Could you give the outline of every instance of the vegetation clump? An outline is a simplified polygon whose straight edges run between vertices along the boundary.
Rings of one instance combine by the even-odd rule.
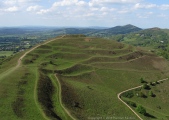
[[[140,114],[146,115],[146,110],[142,105],[138,105],[136,108],[137,112],[142,113]]]
[[[135,102],[129,101],[126,102],[126,103],[131,106],[134,107],[136,107],[137,106]]]
[[[148,83],[142,78],[140,78],[140,82],[143,83]]]
[[[154,97],[155,97],[155,94],[151,91],[149,91],[149,96]]]
[[[147,98],[147,97],[144,93],[140,91],[141,92],[137,93],[137,95],[138,97]]]
[[[122,94],[123,97],[132,98],[134,95],[135,94],[131,91],[127,92],[126,92]]]

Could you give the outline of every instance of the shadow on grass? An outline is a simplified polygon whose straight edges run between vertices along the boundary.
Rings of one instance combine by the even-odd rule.
[[[156,97],[155,93],[154,95],[153,93],[152,97]]]
[[[148,113],[146,113],[145,116],[147,117],[156,119],[156,117]]]

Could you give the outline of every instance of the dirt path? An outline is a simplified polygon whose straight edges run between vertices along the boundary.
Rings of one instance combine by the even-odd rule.
[[[26,55],[37,48],[42,45],[44,45],[57,39],[63,38],[65,35],[64,35],[60,37],[57,37],[59,38],[49,40],[41,44],[37,45],[26,52],[18,59],[17,64],[17,65],[7,70],[2,73],[1,73],[0,77],[0,81],[4,79],[3,78],[10,74],[14,71],[19,67],[21,66],[22,60]],[[37,100],[37,96],[38,95],[34,94],[35,103],[37,106],[40,110],[41,113],[43,117],[47,120],[49,120],[47,117],[40,108],[41,107],[38,107],[39,106]],[[34,92],[36,92],[37,86],[37,79],[36,81],[34,89]]]
[[[20,66],[21,64],[22,59],[29,53],[38,47],[42,45],[44,45],[55,40],[57,39],[52,39],[52,40],[46,42],[42,44],[40,44],[36,46],[28,51],[23,55],[19,58],[18,63],[16,67],[16,68]],[[56,75],[55,76],[59,84],[59,98],[60,104],[65,111],[72,119],[72,120],[76,120],[64,106],[63,106],[61,98],[61,85]],[[36,82],[36,86],[35,84],[34,90],[36,93],[37,87],[37,80]],[[42,113],[43,117],[48,120],[49,120],[44,113]],[[34,96],[34,97],[37,101],[37,96],[35,95]],[[62,37],[56,38],[58,39],[62,38],[65,36],[60,36]],[[36,100],[35,102],[38,107],[38,104]]]
[[[39,109],[40,112],[44,119],[49,120],[50,120],[43,111],[43,108],[42,110],[41,106],[38,101],[38,97],[37,93],[38,89],[37,91],[38,81],[38,70],[36,70],[36,78],[34,88],[34,94],[33,98],[34,96],[34,101],[36,105],[37,109]]]
[[[122,94],[131,90],[132,90],[142,87],[144,85],[142,85],[129,89],[126,90],[121,92],[117,95],[119,100],[129,108],[140,120],[143,120],[131,107],[121,99],[121,94]],[[165,81],[169,79],[167,78],[165,79],[160,80],[157,82]]]
[[[42,44],[40,44],[34,47],[21,56],[18,60],[18,63],[15,67],[15,69],[18,68],[21,64],[23,58],[29,53],[35,49],[42,45],[44,45],[55,40],[57,40],[55,39],[51,39],[53,40],[50,40]],[[76,120],[64,106],[63,106],[61,98],[61,85],[56,75],[55,76],[59,84],[59,100],[62,107],[65,111],[72,119],[72,120]],[[42,113],[43,117],[48,120],[49,120],[44,113]],[[37,86],[36,88],[37,84],[37,80],[36,83],[34,90],[36,93]],[[66,35],[64,35],[58,38],[57,39],[59,39],[64,37]],[[34,96],[34,97],[37,101],[37,96],[35,95]],[[38,104],[35,100],[35,102],[38,107]]]
[[[56,77],[56,73],[55,76],[58,82],[59,86],[59,101],[61,106],[65,111],[72,119],[72,120],[76,120],[70,113],[70,112],[63,106],[62,101],[61,97],[62,99],[61,94],[61,84],[57,76]]]
[[[59,38],[49,40],[41,44],[37,45],[26,52],[18,59],[17,65],[7,70],[0,74],[0,81],[4,79],[3,78],[10,74],[14,71],[19,67],[20,67],[21,63],[22,63],[22,59],[29,53],[35,49],[42,45],[44,45],[57,39],[63,38],[65,35],[64,35],[60,37],[57,37]]]
[[[57,39],[63,38],[65,35],[64,35],[60,37],[55,39],[49,40],[44,43],[38,45],[32,48],[21,56],[18,60],[18,65],[17,63],[16,68],[20,66],[22,59],[29,53],[35,49],[42,45],[44,45],[48,43],[56,40]]]

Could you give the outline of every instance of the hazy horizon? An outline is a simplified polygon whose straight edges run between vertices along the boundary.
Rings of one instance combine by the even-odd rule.
[[[169,20],[169,1],[147,0],[89,0],[34,0],[4,0],[0,2],[0,27],[7,27],[30,26],[36,26],[59,27],[89,27],[93,26],[100,27],[107,27],[122,26],[127,24],[131,24],[138,27],[143,28],[150,28],[154,27],[165,28],[169,28],[169,24],[165,23]]]

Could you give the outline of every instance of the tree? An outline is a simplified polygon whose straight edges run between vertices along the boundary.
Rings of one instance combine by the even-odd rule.
[[[144,115],[146,115],[146,110],[142,105],[138,105],[136,108],[136,110],[140,113]]]

